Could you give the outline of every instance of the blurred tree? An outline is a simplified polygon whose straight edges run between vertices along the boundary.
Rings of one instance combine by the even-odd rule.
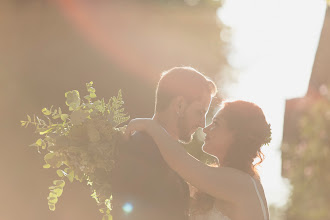
[[[285,207],[279,206],[272,204],[270,206],[269,204],[269,209],[270,219],[275,220],[282,220],[286,218],[284,218],[285,216]]]
[[[286,158],[290,158],[289,160],[285,160],[284,169],[289,170],[285,173],[290,180],[293,188],[286,215],[288,220],[326,220],[330,219],[330,175],[329,171],[330,165],[330,94],[325,92],[326,96],[320,97],[305,109],[299,122],[298,133],[298,137],[295,143],[284,144],[282,148]]]
[[[330,54],[330,46],[329,42],[330,30],[330,11],[327,10],[325,16],[324,23],[315,59],[307,93],[305,97],[287,100],[286,105],[284,124],[282,152],[282,175],[290,180],[292,186],[292,190],[286,212],[286,216],[287,220],[305,220],[309,219],[318,220],[326,220],[330,219],[330,213],[329,209],[330,205],[330,175],[328,170],[330,167],[330,143],[329,139],[330,129],[330,92],[329,94],[330,82],[329,71],[330,65],[328,58]]]

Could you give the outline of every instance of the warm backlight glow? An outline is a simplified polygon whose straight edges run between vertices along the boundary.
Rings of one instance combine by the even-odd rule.
[[[227,0],[224,5],[217,13],[219,18],[223,23],[231,28],[231,51],[227,61],[232,65],[237,73],[237,83],[226,84],[224,90],[228,98],[252,101],[261,106],[272,127],[273,139],[270,145],[263,148],[266,158],[260,170],[262,180],[267,198],[270,204],[284,205],[289,195],[289,184],[281,176],[281,156],[280,147],[282,139],[285,100],[290,98],[301,97],[306,94],[325,13],[326,6],[324,0],[255,0],[251,1],[239,0]],[[221,33],[221,37],[228,39],[228,33]]]

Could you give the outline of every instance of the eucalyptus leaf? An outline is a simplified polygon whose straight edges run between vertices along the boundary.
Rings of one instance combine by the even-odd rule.
[[[51,114],[51,111],[46,108],[43,108],[42,111],[43,114],[47,116]]]
[[[58,161],[55,166],[57,168],[61,167],[63,164],[63,162],[62,161]]]
[[[47,146],[45,141],[42,140],[42,145],[41,146],[43,150],[45,150]]]
[[[58,198],[59,197],[62,195],[63,191],[63,189],[61,188],[56,188],[58,189],[54,189],[53,192],[55,192]]]
[[[107,214],[103,216],[102,220],[112,220],[112,217],[109,215]]]
[[[63,177],[65,174],[63,170],[58,169],[56,172],[57,172],[57,174],[59,177]]]
[[[55,186],[59,186],[64,187],[65,185],[65,181],[63,180],[54,180],[53,183]]]
[[[69,116],[68,114],[61,114],[61,119],[62,121],[66,121]]]
[[[76,110],[80,106],[81,102],[79,94],[80,93],[76,90],[72,90],[74,91],[70,91],[65,93],[66,101],[66,105],[69,106],[69,110],[72,111]]]
[[[97,97],[95,93],[91,92],[93,93],[90,93],[90,98],[96,98]]]
[[[54,190],[50,191],[48,198],[49,197],[56,197],[58,195],[54,192],[52,191]]]
[[[72,174],[69,174],[66,176],[72,184],[72,181],[73,183],[74,177]]]
[[[50,164],[47,164],[43,165],[43,168],[47,169],[51,167]]]
[[[38,133],[41,135],[43,135],[48,133],[52,131],[53,129],[54,128],[50,128],[46,130]]]
[[[51,204],[50,206],[49,204],[49,208],[51,211],[55,211],[55,205]]]
[[[42,146],[43,140],[42,139],[38,139],[36,142],[37,147],[38,146]]]
[[[58,198],[56,197],[48,197],[47,199],[52,203],[56,204],[58,200]]]

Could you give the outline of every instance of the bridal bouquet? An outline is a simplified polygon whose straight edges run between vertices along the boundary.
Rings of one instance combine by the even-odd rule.
[[[39,153],[44,152],[45,169],[51,168],[55,169],[59,179],[53,181],[53,185],[49,187],[50,192],[47,198],[50,211],[54,211],[58,199],[62,194],[66,181],[72,182],[78,181],[89,186],[92,192],[91,196],[94,198],[99,206],[99,211],[104,214],[102,220],[111,219],[110,211],[111,209],[111,181],[110,177],[113,166],[114,166],[118,148],[124,141],[123,134],[125,127],[118,126],[130,118],[124,112],[121,90],[116,97],[111,97],[107,103],[102,99],[96,100],[95,89],[92,82],[86,84],[89,95],[84,96],[85,102],[81,100],[78,90],[69,91],[65,93],[66,100],[66,104],[69,108],[70,114],[62,112],[61,108],[56,109],[52,108],[42,108],[43,119],[36,116],[31,117],[27,115],[27,121],[21,121],[21,126],[26,127],[30,125],[35,126],[35,132],[40,135],[40,138],[30,146],[36,147]]]

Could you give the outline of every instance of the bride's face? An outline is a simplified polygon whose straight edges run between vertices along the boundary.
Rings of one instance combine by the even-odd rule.
[[[227,152],[233,141],[233,133],[232,131],[228,129],[226,122],[222,117],[221,110],[215,115],[210,125],[203,129],[203,131],[206,135],[205,140],[203,147],[203,151],[209,154],[216,156],[221,161],[225,156]]]

